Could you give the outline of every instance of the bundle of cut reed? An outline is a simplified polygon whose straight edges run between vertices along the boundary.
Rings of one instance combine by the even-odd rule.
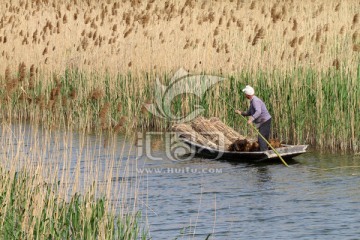
[[[218,148],[216,144],[210,140],[206,138],[197,132],[188,124],[180,123],[182,124],[177,124],[171,127],[173,131],[181,133],[182,136],[190,140],[194,141],[199,144],[205,146],[207,146],[211,148],[216,149]]]
[[[194,130],[199,133],[207,139],[213,142],[217,145],[219,149],[227,149],[230,144],[232,143],[223,133],[223,132],[218,130],[209,120],[202,117],[198,117],[192,121],[191,125]]]
[[[215,117],[211,117],[209,120],[218,130],[224,134],[225,138],[229,139],[229,141],[233,142],[237,140],[238,139],[243,140],[241,139],[245,139],[246,138],[232,128],[228,126],[219,119],[220,118]]]

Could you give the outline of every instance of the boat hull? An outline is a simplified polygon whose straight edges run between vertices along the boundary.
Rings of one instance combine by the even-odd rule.
[[[252,152],[246,152],[224,151],[210,148],[196,143],[185,138],[180,138],[180,140],[190,147],[190,148],[196,152],[196,156],[203,157],[211,159],[228,160],[240,162],[244,162],[249,161],[253,162],[262,161],[269,161],[279,159],[279,156],[272,150]],[[306,153],[307,145],[284,145],[284,147],[278,148],[276,150],[280,156],[284,159],[290,159],[304,153]]]

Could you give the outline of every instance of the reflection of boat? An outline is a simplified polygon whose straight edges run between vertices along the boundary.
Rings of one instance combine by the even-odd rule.
[[[279,159],[278,155],[272,150],[252,152],[246,152],[224,151],[204,146],[189,140],[185,138],[180,136],[179,139],[190,147],[196,152],[196,156],[204,157],[212,159],[222,159],[240,162],[262,161],[266,161],[270,160]],[[301,154],[305,153],[308,145],[283,145],[284,147],[277,148],[276,150],[283,159],[290,159]]]

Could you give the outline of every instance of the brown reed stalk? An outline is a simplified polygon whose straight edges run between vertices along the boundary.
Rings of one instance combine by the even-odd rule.
[[[287,34],[288,28],[286,27],[283,31],[283,37]]]
[[[77,97],[77,93],[75,89],[72,89],[69,94],[69,96],[71,100],[75,100]]]
[[[222,15],[219,19],[218,25],[221,26],[223,22],[223,18]]]
[[[293,21],[293,25],[292,30],[295,31],[297,30],[298,26],[297,20],[295,18]]]
[[[86,37],[84,37],[81,42],[81,46],[84,51],[86,51],[86,50],[89,45],[89,43]]]
[[[357,13],[353,16],[352,25],[356,25],[359,21],[359,13]]]
[[[34,86],[35,71],[35,67],[33,63],[30,68],[29,84],[29,89],[32,90],[33,90]]]
[[[48,52],[48,48],[46,46],[42,53],[43,56],[47,54]]]
[[[359,34],[358,35],[358,31],[355,31],[352,36],[352,41],[354,44],[357,43]]]
[[[94,29],[97,29],[98,27],[95,22],[95,18],[91,23],[90,27]]]
[[[218,35],[219,35],[219,29],[220,28],[216,27],[213,34],[214,37]]]
[[[315,41],[318,43],[320,41],[322,32],[321,29],[318,29],[316,33]]]
[[[50,95],[50,99],[51,101],[55,101],[60,94],[61,86],[62,85],[57,85],[56,87],[51,90]]]
[[[336,5],[335,10],[335,12],[338,12],[341,6],[341,2],[340,2]]]
[[[47,111],[54,112],[56,108],[56,104],[55,100],[51,99],[48,101],[47,107]]]
[[[284,49],[281,55],[281,60],[284,60],[285,55],[285,51]]]
[[[68,21],[66,14],[65,13],[62,19],[63,20],[63,24],[66,24]]]
[[[340,62],[337,58],[335,59],[334,60],[332,66],[334,66],[338,71],[340,67]]]
[[[123,115],[115,126],[114,128],[114,132],[117,133],[122,129],[126,122],[127,118],[124,116]]]
[[[11,78],[11,73],[10,68],[8,65],[5,70],[5,82],[6,82],[10,81],[12,77]]]
[[[340,28],[340,32],[338,33],[343,34],[345,31],[345,26],[343,26]]]
[[[358,52],[360,52],[360,44],[353,44],[353,51]]]
[[[94,89],[90,92],[90,93],[88,98],[91,100],[95,100],[96,101],[101,99],[104,95],[103,90],[98,88]]]
[[[298,38],[296,37],[294,37],[289,43],[292,48],[294,48],[296,45],[298,41]]]
[[[323,28],[324,33],[325,32],[328,32],[329,30],[329,25],[330,24],[326,23]]]
[[[19,82],[23,82],[25,80],[26,76],[26,66],[24,62],[20,63],[18,68],[19,74]]]
[[[299,45],[301,45],[304,40],[304,38],[306,37],[303,36],[299,37],[298,42]]]
[[[282,13],[277,10],[277,8],[278,4],[276,4],[278,3],[274,4],[270,11],[272,20],[273,23],[277,23],[282,17]]]
[[[123,38],[127,38],[127,36],[132,32],[133,28],[132,27],[130,28],[129,29],[125,31],[123,36],[125,37]]]
[[[122,111],[122,103],[118,103],[116,109],[117,112],[121,113]]]
[[[13,90],[17,88],[18,84],[19,83],[17,78],[10,78],[7,82],[6,80],[5,86],[6,94],[9,96],[13,91]]]
[[[252,41],[252,46],[255,46],[259,40],[260,39],[264,39],[265,35],[265,31],[262,26],[257,32],[253,40]]]
[[[107,129],[108,125],[107,127],[107,115],[109,111],[110,105],[109,101],[108,103],[107,101],[101,108],[99,112],[99,114],[100,124],[102,129]]]
[[[252,1],[249,8],[251,9],[249,10],[251,10],[255,9],[256,5],[256,2],[254,1]]]
[[[325,49],[325,44],[322,44],[320,48],[320,52],[321,54],[324,53]]]

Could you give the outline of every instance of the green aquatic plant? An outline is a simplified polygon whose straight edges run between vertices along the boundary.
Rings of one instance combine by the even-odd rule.
[[[273,133],[276,137],[290,144],[309,144],[321,149],[358,151],[359,143],[358,137],[360,132],[359,117],[353,110],[360,104],[359,93],[360,66],[355,74],[344,69],[331,69],[319,72],[309,68],[296,68],[290,71],[249,71],[245,70],[231,75],[221,75],[225,80],[213,86],[201,97],[186,93],[175,97],[171,103],[172,114],[179,116],[184,116],[194,110],[199,104],[205,110],[202,114],[206,117],[218,117],[243,134],[248,135],[253,133],[235,115],[232,108],[242,109],[247,108],[246,102],[240,91],[247,83],[254,87],[257,95],[265,101],[273,118]],[[105,74],[88,73],[69,69],[62,74],[53,75],[50,79],[43,79],[40,74],[30,89],[29,84],[30,74],[25,75],[24,79],[9,91],[0,92],[2,116],[29,119],[33,122],[40,123],[51,128],[59,128],[71,125],[87,131],[107,131],[114,132],[127,131],[168,130],[173,123],[168,119],[155,117],[144,107],[148,104],[154,103],[156,95],[157,78],[166,86],[171,78],[171,73],[167,72],[160,75],[153,73],[142,73],[112,76]],[[0,82],[6,85],[6,78],[0,78]]]

